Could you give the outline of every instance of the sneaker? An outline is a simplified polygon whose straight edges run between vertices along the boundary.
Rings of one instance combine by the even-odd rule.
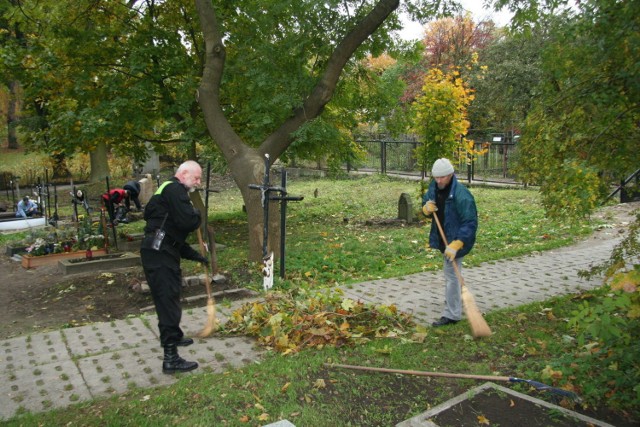
[[[438,327],[443,326],[450,324],[455,324],[459,322],[459,320],[455,320],[442,316],[439,320],[432,323],[433,328],[434,327]]]

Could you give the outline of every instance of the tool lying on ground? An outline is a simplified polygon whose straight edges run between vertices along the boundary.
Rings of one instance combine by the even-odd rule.
[[[454,259],[451,262],[461,287],[461,295],[465,314],[471,327],[473,336],[476,337],[483,337],[491,335],[491,330],[478,308],[472,294],[468,291],[457,264]],[[442,227],[436,213],[432,215],[445,246],[449,245]]]
[[[333,364],[325,363],[325,367],[377,372],[399,374],[421,376],[468,379],[484,380],[489,381],[500,381],[516,383],[526,383],[533,387],[539,391],[545,391],[570,398],[577,402],[581,402],[581,398],[574,392],[554,387],[535,381],[514,377],[487,375],[465,374],[449,373],[395,369],[370,367],[354,365],[338,364]]]

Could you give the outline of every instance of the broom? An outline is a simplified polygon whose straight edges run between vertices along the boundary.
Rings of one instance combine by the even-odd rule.
[[[550,386],[540,382],[514,377],[487,375],[465,374],[422,371],[370,367],[354,365],[336,364],[324,363],[324,366],[331,368],[339,368],[366,371],[388,373],[435,377],[471,379],[490,381],[505,381],[514,383],[519,382],[526,383],[540,391],[548,391],[552,393],[568,397],[580,403],[581,399],[575,392]]]
[[[465,285],[464,280],[460,272],[457,264],[455,260],[451,262],[461,287],[461,295],[465,314],[469,322],[474,337],[483,337],[491,335],[491,331],[488,325],[484,319],[475,302],[473,295],[468,290]],[[444,232],[436,213],[433,213],[432,218],[433,216],[440,234],[445,245],[449,246]]]
[[[205,264],[205,283],[207,295],[207,321],[203,329],[196,336],[203,338],[210,336],[217,328],[217,323],[215,305],[214,301],[211,295],[211,290],[209,269]],[[202,236],[202,232],[199,226],[197,230],[197,235],[200,247],[201,253],[204,257],[207,255]]]

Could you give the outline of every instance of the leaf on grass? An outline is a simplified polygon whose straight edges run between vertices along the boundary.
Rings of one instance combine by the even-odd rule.
[[[258,420],[263,421],[265,421],[269,419],[269,415],[266,413],[262,413],[258,418]]]
[[[392,351],[390,347],[388,346],[386,346],[382,348],[377,348],[374,350],[378,353],[385,354],[391,354]]]
[[[284,384],[280,390],[281,393],[285,393],[290,386],[291,384],[292,383],[288,382]]]
[[[419,333],[417,332],[412,335],[411,340],[417,343],[424,343],[425,340],[427,336],[427,332],[423,332]]]
[[[558,371],[554,370],[553,369],[550,365],[547,365],[542,371],[542,378],[561,379],[563,375],[562,371]]]
[[[247,415],[245,415],[239,418],[240,423],[241,422],[246,423],[250,421],[250,417]]]
[[[314,388],[321,389],[327,388],[326,387],[326,385],[325,380],[320,378],[321,379],[317,379],[314,383]]]

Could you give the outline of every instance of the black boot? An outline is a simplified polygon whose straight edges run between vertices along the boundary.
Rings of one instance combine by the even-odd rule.
[[[192,338],[186,337],[183,336],[180,340],[176,342],[176,346],[183,346],[185,347],[190,345],[194,343],[194,341]]]
[[[178,372],[187,372],[196,369],[199,363],[195,362],[186,361],[179,356],[177,349],[176,344],[168,344],[164,346],[164,354],[163,365],[162,369],[164,374],[172,374]]]

